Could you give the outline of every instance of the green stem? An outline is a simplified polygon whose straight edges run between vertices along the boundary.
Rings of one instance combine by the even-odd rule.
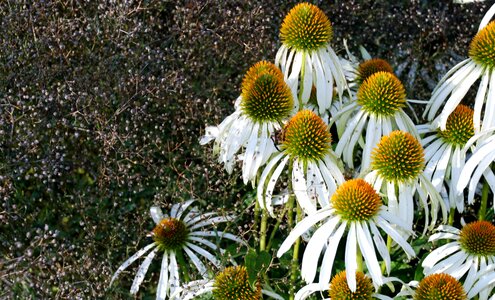
[[[288,182],[288,186],[289,198],[287,204],[287,211],[288,209],[287,216],[287,221],[289,230],[293,230],[292,229],[294,225],[294,213],[295,197],[292,192],[293,187],[292,186],[292,182],[290,178],[289,178]],[[288,173],[290,177],[292,175],[293,163],[293,159],[289,159]]]
[[[185,282],[189,282],[190,280],[188,266],[185,261],[183,254],[181,250],[177,251],[176,252],[176,256],[178,263],[179,266]]]
[[[357,247],[356,257],[357,267],[357,272],[363,272],[363,257],[361,251],[359,247]]]
[[[268,223],[268,214],[266,211],[262,211],[262,216],[260,228],[260,251],[264,251],[266,248],[266,239]]]
[[[254,215],[254,219],[253,230],[256,232],[258,229],[258,224],[260,217],[260,213],[261,211],[259,202],[256,198],[255,200]]]
[[[387,250],[389,254],[391,251],[393,241],[391,237],[388,234],[387,239]],[[386,272],[386,266],[385,261],[383,261],[381,267],[382,274]]]
[[[300,236],[295,242],[293,251],[293,255],[291,263],[291,272],[290,276],[289,293],[289,300],[294,300],[296,287],[297,277],[299,273],[299,256],[300,240],[301,242]],[[297,219],[299,222],[302,218],[302,211],[299,205],[297,205]]]
[[[306,57],[307,54],[305,50],[302,55],[302,62],[301,71],[300,82],[300,86],[298,98],[299,106],[299,110],[301,110],[303,106],[302,99],[303,89],[307,87],[304,87],[305,65]]]
[[[266,251],[270,251],[272,244],[274,238],[285,215],[287,211],[287,206],[285,206],[284,210],[280,217],[276,219],[278,220],[277,221],[272,230],[266,247]]]
[[[489,188],[488,184],[485,179],[483,186],[482,191],[481,203],[479,211],[478,218],[480,220],[485,220],[488,200]]]
[[[450,207],[450,212],[448,220],[448,224],[451,226],[453,225],[454,221],[455,213],[456,209],[457,208],[453,207],[451,209]]]

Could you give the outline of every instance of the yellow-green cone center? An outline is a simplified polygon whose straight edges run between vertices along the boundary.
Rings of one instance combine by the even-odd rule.
[[[173,218],[164,218],[160,223],[156,225],[152,232],[152,236],[154,240],[162,251],[169,250],[177,250],[183,247],[187,240],[189,234],[189,230],[183,221]]]
[[[365,221],[370,219],[377,214],[382,204],[381,197],[376,192],[371,185],[362,179],[352,179],[343,183],[336,191],[331,198],[332,205],[336,209],[336,213],[340,215],[344,220],[353,221]]]
[[[441,273],[439,274],[433,274],[426,277],[420,282],[413,299],[416,300],[466,300],[467,298],[466,292],[460,282],[450,275]]]
[[[384,116],[390,116],[395,114],[396,112],[404,107],[406,102],[406,95],[405,90],[401,82],[396,76],[389,72],[379,71],[368,77],[360,86],[357,95],[357,103],[362,106],[365,111],[372,114]]]
[[[459,105],[449,116],[447,120],[446,127],[445,131],[439,131],[438,134],[446,143],[453,145],[457,145],[463,147],[467,142],[474,134],[473,114],[474,114],[473,110],[468,107],[464,105]]]
[[[303,161],[316,161],[320,160],[329,153],[331,146],[331,136],[328,127],[320,117],[310,110],[301,110],[284,126],[282,148],[287,152],[290,157],[299,159]]]
[[[393,74],[393,70],[389,63],[383,59],[377,58],[373,58],[365,61],[359,64],[357,71],[357,75],[356,80],[359,84],[363,83],[367,78],[374,74],[378,72],[387,72]]]
[[[332,38],[333,34],[331,24],[327,16],[315,5],[307,3],[300,3],[290,10],[283,22],[280,31],[281,42],[288,47],[303,51],[314,50],[318,49],[327,45]]]
[[[469,56],[478,64],[485,68],[493,69],[495,65],[495,21],[492,21],[480,31],[476,35],[471,42],[469,50]]]
[[[495,256],[495,226],[491,223],[487,221],[476,221],[465,225],[462,229],[460,233],[460,237],[459,242],[463,250],[471,255],[487,257],[490,256]]]
[[[424,169],[424,151],[420,143],[409,133],[401,131],[393,131],[390,135],[382,137],[381,141],[379,143],[373,150],[371,156],[372,161],[371,164],[372,168],[377,171],[379,175],[389,181],[398,182],[404,182],[411,181],[417,178]]]
[[[253,121],[261,123],[270,121],[278,123],[289,116],[293,106],[293,97],[290,89],[284,80],[283,74],[274,64],[264,61],[256,64],[247,71],[242,84],[241,103],[241,110]]]
[[[261,299],[261,285],[258,284],[257,288],[254,291],[250,286],[248,280],[248,276],[246,268],[243,266],[226,267],[215,279],[213,293],[214,300],[256,300]]]
[[[356,291],[352,292],[347,284],[346,273],[345,271],[341,271],[341,272],[335,275],[330,283],[329,296],[330,299],[347,300],[371,300],[374,290],[373,286],[372,281],[361,272],[356,272]]]

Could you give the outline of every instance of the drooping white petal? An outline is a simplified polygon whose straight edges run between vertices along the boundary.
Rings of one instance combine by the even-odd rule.
[[[277,252],[277,256],[280,257],[287,251],[288,251],[294,242],[304,233],[310,228],[318,222],[329,216],[333,214],[334,210],[332,209],[321,209],[321,210],[311,215],[307,216],[297,224],[284,241]]]
[[[386,221],[380,216],[376,216],[376,221],[377,225],[381,228],[405,251],[408,257],[408,258],[412,258],[416,256],[414,250],[406,240]]]
[[[294,95],[297,95],[299,76],[301,72],[303,61],[303,53],[301,52],[296,52],[294,56],[294,58],[291,69],[290,74],[287,80],[291,88]]]
[[[167,296],[169,287],[168,284],[169,270],[168,255],[167,251],[164,251],[161,265],[159,282],[157,287],[156,298],[158,300],[165,300]]]
[[[233,220],[235,219],[235,215],[228,215],[226,216],[220,216],[206,219],[206,220],[199,222],[190,227],[189,230],[192,230],[210,225],[214,225],[220,223],[228,222]]]
[[[282,73],[285,73],[285,61],[287,54],[287,52],[288,48],[283,45],[278,49],[278,50],[276,54],[275,61],[275,65],[279,68],[281,69]]]
[[[260,123],[256,122],[253,127],[251,133],[247,142],[247,144],[242,165],[242,170],[243,184],[247,184],[250,178],[250,170],[255,158],[255,151],[259,140],[258,135],[260,127]]]
[[[156,248],[150,252],[146,257],[142,264],[140,266],[136,274],[131,287],[130,292],[131,294],[135,294],[138,292],[140,284],[141,284],[144,279],[144,278],[151,263],[158,250],[158,248]]]
[[[113,282],[123,270],[125,270],[128,266],[147,252],[152,248],[158,246],[154,243],[152,243],[141,249],[129,258],[120,266],[112,277],[111,279],[110,286]]]
[[[177,263],[176,256],[174,252],[170,252],[169,272],[169,276],[170,294],[174,294],[175,290],[179,287],[180,283],[179,272],[179,268]],[[171,300],[180,300],[176,298],[175,298],[171,298]]]
[[[389,274],[391,270],[391,263],[390,254],[387,248],[387,246],[374,222],[369,222],[369,226],[373,234],[373,240],[375,244],[377,249],[385,263],[386,269],[387,274]]]
[[[303,163],[295,160],[293,164],[292,177],[292,184],[295,195],[298,203],[306,214],[310,215],[315,213],[317,209],[316,207],[316,203],[312,203],[308,195],[306,188],[306,181],[304,177]]]
[[[245,244],[246,243],[244,240],[237,236],[233,234],[220,231],[193,231],[195,232],[190,232],[189,236],[196,236],[215,237],[225,239],[229,239],[239,243],[241,244]]]
[[[257,189],[257,199],[259,203],[261,208],[267,209],[270,213],[271,214],[273,214],[273,209],[271,203],[266,200],[264,196],[264,187],[265,187],[268,176],[272,174],[272,170],[273,168],[280,160],[285,154],[282,152],[274,157],[265,167],[261,175]]]
[[[328,98],[331,93],[331,90],[328,90],[327,81],[322,67],[317,52],[312,52],[311,57],[312,63],[315,68],[316,80],[316,96],[319,109],[319,114],[322,115],[325,110],[325,104],[324,100]]]
[[[150,209],[150,214],[152,218],[155,223],[155,224],[159,224],[164,218],[161,208],[157,206],[152,206]]]
[[[192,250],[193,250],[210,261],[215,267],[220,268],[221,264],[219,260],[214,256],[210,253],[202,248],[198,246],[188,242],[186,242],[186,245]]]
[[[357,253],[356,227],[356,224],[352,222],[349,227],[349,231],[347,237],[345,253],[346,277],[349,288],[353,292],[355,292],[357,287],[356,285],[356,281],[357,259],[356,261]]]
[[[452,153],[452,147],[449,143],[448,145],[444,150],[442,155],[439,160],[434,174],[431,181],[432,184],[438,192],[440,192],[442,187],[442,185],[445,179],[445,174],[447,170],[450,161],[450,157]]]
[[[459,243],[455,242],[451,242],[451,243],[446,244],[436,249],[427,256],[423,262],[422,265],[425,271],[425,272],[429,272],[437,263],[438,262],[444,258],[455,252],[460,250],[460,248]]]
[[[259,147],[255,156],[255,160],[251,167],[248,171],[248,180],[252,180],[253,184],[254,184],[258,170],[260,167],[273,152],[275,148],[273,145],[274,144],[272,140],[269,136],[273,129],[269,129],[272,127],[271,124],[264,123],[261,129],[261,134]]]
[[[490,21],[495,13],[495,4],[490,7],[490,8],[484,16],[480,23],[478,30],[478,32],[482,30],[483,28],[487,26]]]
[[[338,246],[347,226],[347,222],[345,220],[338,228],[334,233],[334,234],[329,237],[327,249],[325,251],[321,265],[320,269],[319,280],[320,287],[324,289],[327,288],[330,282],[332,270],[336,253],[338,249]]]
[[[368,115],[366,112],[362,119],[360,119],[353,132],[348,144],[346,150],[343,154],[343,160],[348,164],[350,168],[353,168],[354,152],[355,145],[362,136],[362,132],[368,120]]]
[[[312,283],[314,284],[309,284],[305,286],[298,291],[295,296],[295,300],[303,300],[307,299],[310,295],[314,293],[322,290],[318,284],[316,283]]]
[[[179,219],[181,219],[181,218],[183,214],[188,208],[189,206],[195,202],[195,200],[193,199],[189,199],[181,204],[180,206],[179,204],[177,211],[173,212],[172,213],[173,207],[172,207],[171,211],[171,217]]]
[[[206,267],[201,261],[196,254],[195,254],[187,247],[183,247],[183,249],[191,260],[194,265],[198,271],[200,276],[204,278],[206,278],[207,274],[207,270]]]
[[[431,121],[435,116],[438,110],[445,100],[455,87],[459,85],[463,78],[473,70],[475,66],[471,59],[466,59],[458,64],[448,72],[441,80],[437,85],[432,94],[430,101],[427,106],[423,115],[424,118],[428,114],[427,120]]]
[[[430,269],[428,271],[430,274],[435,273],[443,273],[443,272],[451,274],[453,270],[458,270],[460,266],[465,260],[467,258],[467,254],[462,251],[460,251],[448,257],[447,257],[443,260],[439,262]]]
[[[493,77],[491,71],[489,71],[486,75],[482,76],[482,79],[480,84],[475,98],[474,109],[473,122],[475,134],[480,132],[481,124],[481,115],[483,104],[484,103],[490,77]]]
[[[304,61],[304,73],[301,82],[302,83],[300,89],[302,90],[301,99],[304,104],[306,104],[309,99],[311,92],[313,84],[313,71],[312,67],[310,54],[306,52],[303,57]]]
[[[304,253],[302,262],[301,275],[302,279],[309,283],[313,282],[316,273],[318,261],[322,250],[327,241],[329,236],[332,235],[336,227],[340,220],[340,217],[334,216],[323,225],[315,231],[308,244]]]
[[[383,284],[381,269],[376,256],[371,236],[365,222],[360,223],[356,222],[356,228],[357,238],[358,244],[365,261],[367,267],[373,281],[373,282],[379,286]]]
[[[446,124],[448,116],[453,112],[460,102],[464,97],[470,88],[479,77],[482,71],[482,67],[475,66],[471,72],[467,75],[459,86],[455,87],[440,115],[437,119],[439,121],[435,121],[432,123],[439,124],[441,130],[446,130]]]
[[[264,289],[261,290],[262,294],[277,300],[286,300],[283,297],[276,293],[272,291]]]

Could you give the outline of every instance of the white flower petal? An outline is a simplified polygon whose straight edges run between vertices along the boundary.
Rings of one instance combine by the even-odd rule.
[[[123,270],[125,270],[128,266],[147,252],[152,248],[158,246],[154,243],[152,243],[141,249],[129,258],[120,266],[112,277],[111,279],[110,286],[113,282]]]
[[[280,257],[287,251],[288,251],[294,242],[304,233],[310,228],[318,222],[329,216],[333,214],[334,210],[332,209],[322,209],[314,214],[307,216],[297,224],[284,241],[277,252],[277,256]]]
[[[302,83],[300,89],[302,90],[301,99],[304,104],[306,104],[309,99],[311,92],[313,84],[313,73],[310,54],[306,52],[303,56],[304,62],[304,73],[301,82]]]
[[[273,209],[271,203],[265,199],[264,194],[265,191],[264,188],[267,183],[266,182],[268,176],[272,175],[272,170],[274,167],[280,160],[285,154],[282,152],[270,160],[270,161],[265,167],[260,178],[259,183],[257,189],[257,199],[260,205],[260,207],[265,209],[269,211],[272,216],[273,214]]]
[[[244,157],[242,165],[242,170],[243,184],[247,184],[250,178],[250,170],[255,158],[255,150],[259,140],[258,136],[260,125],[257,121],[254,125],[250,134],[244,154]]]
[[[168,284],[168,271],[168,264],[169,266],[168,259],[168,254],[166,250],[163,254],[162,262],[161,265],[159,282],[157,287],[156,298],[158,300],[165,300],[167,296],[169,287]]]
[[[415,257],[416,255],[413,248],[410,245],[391,225],[380,216],[376,216],[376,221],[377,225],[381,228],[404,250],[409,258]]]
[[[332,235],[336,227],[340,220],[340,217],[336,216],[332,216],[328,221],[315,231],[309,242],[306,247],[303,257],[302,261],[301,274],[302,279],[309,283],[313,282],[316,273],[318,261],[322,250],[327,241],[329,236]]]
[[[328,242],[327,248],[325,251],[322,262],[320,267],[319,282],[321,288],[324,289],[328,288],[328,285],[330,282],[332,270],[336,253],[338,249],[338,246],[347,226],[347,222],[345,220],[338,228],[334,233],[334,234],[329,237]]]
[[[151,263],[158,250],[158,248],[156,248],[148,254],[143,262],[140,266],[136,274],[131,287],[130,292],[131,294],[135,294],[138,292],[140,284],[141,284],[144,279],[144,278]]]
[[[295,300],[304,300],[306,299],[312,294],[319,291],[323,291],[317,283],[312,283],[314,284],[309,284],[305,286],[298,291],[295,296]]]
[[[206,278],[207,274],[207,270],[206,266],[205,266],[194,252],[193,252],[187,247],[183,247],[183,249],[191,260],[194,265],[198,271],[200,276],[204,278]]]
[[[356,224],[352,222],[349,227],[349,231],[347,237],[345,253],[346,277],[349,288],[352,292],[355,292],[357,287],[356,285],[357,257],[357,251],[356,228]]]
[[[458,242],[452,242],[447,244],[446,244],[436,249],[427,256],[424,260],[422,264],[426,275],[426,273],[430,274],[430,271],[439,261],[455,252],[460,250],[460,247]]]
[[[365,261],[367,267],[373,281],[376,285],[381,286],[383,283],[381,270],[376,256],[374,247],[369,230],[365,225],[365,222],[359,223],[356,222],[356,228],[357,238],[358,244]]]
[[[180,282],[179,274],[178,270],[179,268],[177,263],[176,256],[174,252],[170,252],[169,273],[170,276],[169,279],[170,290],[170,294],[174,294],[175,290],[179,288]],[[175,298],[171,298],[171,300],[180,300],[176,298]]]
[[[150,209],[150,214],[152,218],[155,223],[155,224],[159,224],[164,218],[164,216],[160,207],[156,206],[152,206]]]
[[[193,250],[210,261],[215,267],[220,268],[221,266],[221,264],[219,260],[213,255],[207,251],[200,247],[191,243],[187,242],[186,241],[186,245],[192,250]]]

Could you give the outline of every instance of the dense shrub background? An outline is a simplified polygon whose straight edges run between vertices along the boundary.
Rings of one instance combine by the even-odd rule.
[[[108,289],[109,279],[120,263],[147,242],[146,234],[153,226],[147,211],[152,204],[165,205],[191,197],[197,198],[204,207],[244,209],[247,196],[251,188],[242,186],[238,173],[229,176],[217,165],[209,147],[200,147],[197,142],[206,124],[217,124],[232,111],[243,74],[249,66],[262,59],[272,60],[279,45],[278,28],[283,17],[296,1],[101,1],[0,1],[0,298],[61,298],[130,298],[128,291],[133,275],[125,274],[114,288]],[[489,3],[481,3],[459,6],[447,1],[383,1],[315,1],[328,15],[334,24],[334,48],[343,56],[342,39],[347,39],[352,51],[357,54],[357,45],[364,45],[372,55],[390,60],[408,89],[409,98],[425,99],[442,74],[467,55],[467,48]],[[152,299],[157,277],[156,271],[154,276],[148,276],[138,297]],[[249,215],[245,215],[246,224],[238,224],[249,239]]]

